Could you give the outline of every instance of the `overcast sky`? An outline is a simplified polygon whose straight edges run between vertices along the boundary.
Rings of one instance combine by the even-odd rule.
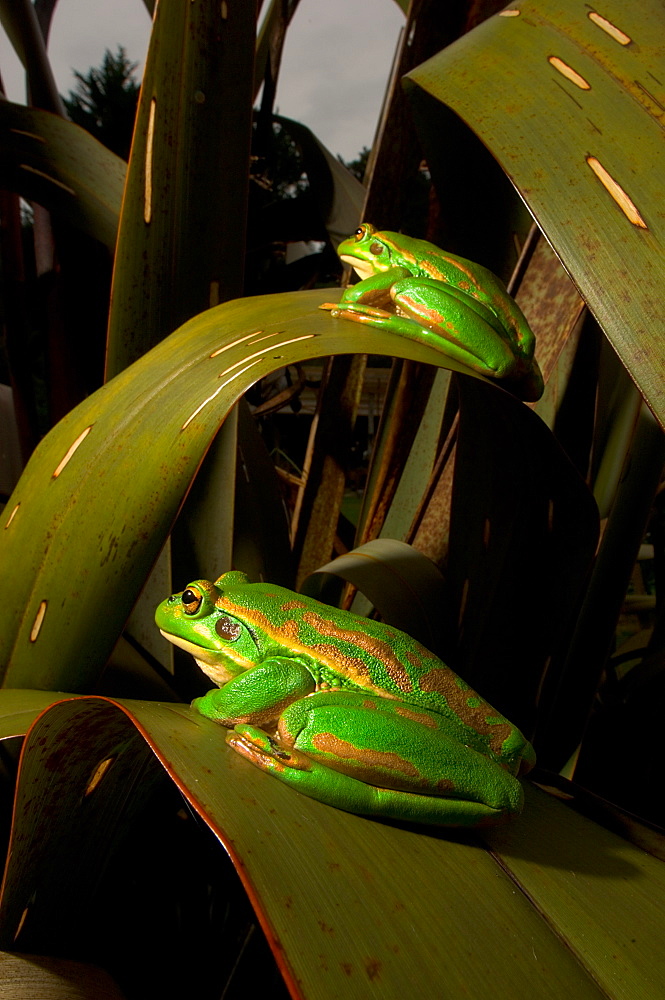
[[[404,17],[394,0],[301,0],[287,36],[276,102],[279,113],[307,124],[332,152],[352,160],[364,145],[371,146],[395,48]],[[66,96],[75,84],[72,68],[83,72],[101,63],[106,47],[114,52],[119,44],[124,46],[130,59],[143,67],[150,30],[150,19],[142,0],[59,0],[54,16],[48,49],[59,90]],[[23,72],[6,37],[0,28],[0,71],[10,100],[24,102]]]

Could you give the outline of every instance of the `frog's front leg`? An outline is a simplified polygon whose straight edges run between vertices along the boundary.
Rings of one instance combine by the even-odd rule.
[[[394,266],[365,277],[354,285],[346,287],[337,306],[331,305],[333,309],[343,310],[348,308],[352,309],[359,303],[368,306],[391,305],[391,290],[396,283],[410,278],[410,272],[403,266]]]
[[[297,659],[272,657],[238,675],[222,687],[213,689],[192,702],[192,706],[200,713],[214,721],[230,727],[240,723],[250,722],[256,725],[264,725],[276,721],[280,714],[288,704],[312,692],[315,688],[315,682],[311,674]]]
[[[498,763],[467,747],[447,731],[445,720],[438,715],[395,700],[355,692],[335,691],[315,693],[290,705],[281,715],[276,740],[254,726],[239,725],[226,737],[230,745],[256,765],[309,796],[347,811],[424,823],[457,826],[477,826],[496,822],[522,808],[521,784]]]

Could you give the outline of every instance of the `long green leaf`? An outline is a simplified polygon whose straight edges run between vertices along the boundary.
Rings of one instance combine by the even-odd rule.
[[[31,0],[0,0],[0,20],[18,56],[25,68],[30,91],[31,100],[34,105],[64,116],[64,108],[47,55],[45,43],[34,6]]]
[[[13,991],[15,996],[34,997],[46,997],[50,1000],[87,1000],[91,998],[98,1000],[126,1000],[125,996],[106,971],[94,965],[50,956],[26,955],[2,951],[0,955],[0,976],[3,982],[3,991]]]
[[[256,23],[253,4],[180,3],[166,0],[157,7],[139,105],[120,226],[113,282],[107,353],[107,373],[110,378],[187,320],[209,306],[242,293],[251,118],[252,73]]]
[[[372,821],[337,810],[294,792],[234,754],[225,744],[223,729],[185,707],[85,698],[59,703],[40,717],[28,735],[21,763],[10,860],[5,879],[0,931],[3,943],[14,941],[17,948],[64,953],[82,938],[99,878],[109,860],[109,853],[146,799],[146,783],[155,784],[162,768],[227,850],[257,913],[293,997],[314,1000],[377,992],[388,1000],[414,995],[485,1000],[489,984],[496,1000],[597,1000],[665,997],[663,967],[665,872],[662,863],[570,811],[564,804],[527,785],[526,815],[481,841],[472,835],[449,837],[436,831]]]
[[[384,353],[463,370],[432,347],[332,317],[318,307],[329,294],[318,290],[236,300],[200,314],[72,411],[40,444],[8,503],[0,539],[0,558],[11,570],[0,577],[0,605],[4,608],[0,655],[7,686],[79,690],[87,688],[106,660],[167,535],[202,458],[234,401],[256,380],[289,363],[332,354],[351,353]]]
[[[103,243],[113,252],[116,241],[119,215],[126,172],[126,163],[79,126],[48,112],[3,101],[0,105],[0,182],[2,186],[40,204],[67,222]]]
[[[61,692],[49,692],[26,689],[14,690],[5,688],[0,693],[0,740],[16,737],[24,737],[37,716],[52,705],[68,696]]]
[[[285,34],[300,0],[290,0],[286,4],[281,0],[270,0],[267,12],[263,16],[256,40],[256,51],[254,71],[253,97],[255,101],[264,82],[268,69],[273,98],[278,75]]]
[[[662,4],[655,0],[629,5],[619,0],[610,0],[597,10],[574,0],[562,0],[554,6],[546,0],[525,0],[501,12],[410,73],[407,78],[415,101],[422,108],[423,92],[448,106],[470,126],[489,148],[521,194],[654,412],[665,424],[665,339],[662,335],[662,303],[665,296],[663,249],[662,176],[665,169],[665,150],[662,139],[662,110],[665,105],[665,66],[659,41],[665,26]],[[474,192],[465,190],[463,177],[454,192],[457,201],[473,206]]]
[[[334,247],[359,225],[366,189],[307,127],[295,121],[276,116],[275,121],[283,123],[287,131],[302,146],[303,160],[312,192]]]
[[[379,537],[407,539],[427,489],[436,461],[441,442],[442,423],[448,398],[451,374],[441,369],[435,377],[427,404],[423,413],[413,445],[404,464],[392,502],[386,513]]]
[[[565,807],[559,809],[549,798],[533,790],[528,796],[518,835],[509,828],[493,831],[484,838],[498,859],[553,927],[561,928],[563,937],[582,966],[587,969],[608,997],[627,1000],[639,997],[661,997],[665,992],[665,957],[663,929],[665,925],[665,864],[588,819]]]

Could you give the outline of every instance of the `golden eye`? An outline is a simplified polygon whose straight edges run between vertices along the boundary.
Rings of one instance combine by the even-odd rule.
[[[202,603],[202,596],[192,589],[188,588],[181,594],[181,600],[185,614],[189,615],[193,615],[197,613]]]
[[[358,228],[354,233],[357,242],[365,238],[367,231],[367,227],[364,225]]]

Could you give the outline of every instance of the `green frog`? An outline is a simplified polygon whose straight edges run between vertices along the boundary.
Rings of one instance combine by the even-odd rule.
[[[321,304],[335,316],[384,329],[412,339],[419,339],[483,376],[499,380],[505,387],[526,401],[536,401],[543,393],[543,379],[534,355],[535,337],[519,307],[496,276],[483,266],[442,250],[431,243],[395,232],[379,231],[365,222],[337,248],[340,258],[354,268],[361,280],[344,291],[339,302]]]
[[[166,639],[193,654],[200,668],[218,686],[192,703],[195,710],[230,730],[226,738],[231,747],[258,767],[305,794],[336,807],[359,814],[454,827],[477,827],[494,823],[522,810],[523,792],[518,778],[536,762],[532,747],[519,730],[478,695],[433,653],[398,629],[318,602],[311,598],[268,583],[251,583],[244,573],[229,570],[215,582],[196,580],[158,605],[155,621]]]

